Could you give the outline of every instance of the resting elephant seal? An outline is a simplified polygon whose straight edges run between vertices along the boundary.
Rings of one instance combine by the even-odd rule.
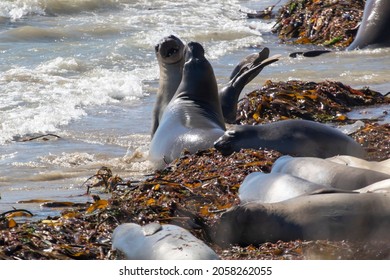
[[[374,161],[369,161],[351,156],[339,155],[341,156],[336,156],[329,158],[326,159],[328,160],[337,163],[353,167],[367,169],[380,172],[385,173],[390,175],[390,159],[385,160],[380,162]]]
[[[289,174],[277,173],[270,173],[254,172],[246,176],[239,188],[238,193],[241,204],[254,201],[265,203],[274,203],[290,199],[295,197],[317,193],[346,192],[346,191],[330,187],[328,187],[308,181],[298,177],[293,176]]]
[[[269,58],[269,48],[264,48],[261,52],[257,53],[251,54],[246,57],[236,66],[231,75],[227,84],[223,86],[219,93],[223,114],[226,122],[231,124],[236,123],[237,107],[238,99],[244,87],[258,75],[262,70],[266,66],[278,60],[280,56],[278,55]]]
[[[202,241],[193,236],[190,232],[176,225],[161,225],[157,223],[149,224],[143,227],[134,223],[127,223],[118,226],[114,231],[112,237],[112,248],[121,251],[127,259],[136,260],[200,260],[219,259],[218,255]]]
[[[372,48],[375,47],[386,47],[390,46],[390,35],[389,31],[390,21],[390,1],[386,0],[367,0],[364,9],[362,21],[360,25],[356,36],[354,40],[346,49],[349,50],[362,49],[368,47]]]
[[[334,240],[366,241],[373,240],[390,240],[390,195],[386,193],[370,193],[360,194],[332,193],[330,194],[320,194],[297,197],[292,199],[276,203],[260,203],[252,202],[231,208],[221,216],[220,222],[216,226],[214,240],[221,245],[237,244],[243,246],[251,244],[256,245],[266,242],[275,242],[279,240],[288,241],[299,239],[304,240],[317,240],[321,239]]]
[[[223,154],[227,155],[244,148],[250,148],[254,149],[265,148],[276,150],[282,153],[297,156],[308,156],[325,158],[341,154],[346,155],[352,155],[361,158],[365,156],[365,151],[361,146],[350,137],[338,130],[323,124],[311,121],[294,119],[295,120],[287,120],[279,121],[267,124],[255,125],[236,125],[233,130],[226,131],[214,144],[215,148]]]
[[[179,157],[183,150],[193,153],[199,150],[207,149],[213,147],[213,143],[225,132],[225,124],[218,95],[217,85],[213,70],[210,64],[204,56],[204,49],[199,43],[191,42],[187,45],[186,55],[182,78],[181,82],[175,94],[163,113],[160,123],[151,141],[149,153],[150,159],[156,169],[164,168],[166,164]]]
[[[155,47],[155,52],[159,67],[159,87],[153,112],[152,125],[152,136],[153,136],[159,124],[159,122],[166,107],[175,93],[181,81],[183,65],[185,60],[184,55],[185,46],[181,40],[173,35],[163,38]]]
[[[275,161],[272,167],[271,173],[283,173],[302,178],[311,182],[329,187],[337,188],[347,190],[354,190],[362,188],[374,183],[390,178],[389,174],[379,172],[371,170],[342,165],[325,159],[310,157],[300,157],[282,156]]]

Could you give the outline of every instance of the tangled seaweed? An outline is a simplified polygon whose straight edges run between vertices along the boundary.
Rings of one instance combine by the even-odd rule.
[[[291,0],[280,9],[277,22],[273,28],[273,32],[278,34],[279,38],[284,42],[288,43],[303,44],[312,44],[339,47],[346,47],[351,44],[356,34],[358,25],[362,18],[365,2],[365,0],[350,0],[340,1],[326,0],[322,1],[316,0]]]
[[[238,103],[238,108],[237,123],[242,124],[254,124],[263,123],[292,118],[298,118],[322,122],[329,122],[348,123],[348,119],[346,113],[356,106],[367,106],[375,104],[380,104],[389,103],[390,99],[385,97],[379,93],[366,88],[359,90],[354,89],[339,82],[327,81],[319,83],[299,81],[277,82],[276,83],[269,80],[265,82],[263,87],[250,93]]]
[[[274,162],[281,154],[271,150],[256,150],[244,149],[229,156],[223,156],[215,148],[193,154],[183,153],[181,157],[169,165],[164,170],[155,172],[142,181],[125,180],[113,174],[109,168],[103,166],[81,186],[88,192],[99,190],[109,193],[109,199],[101,199],[99,195],[92,195],[94,201],[61,206],[66,209],[58,216],[34,222],[19,221],[17,216],[22,215],[23,211],[14,211],[0,215],[0,259],[117,259],[121,257],[117,252],[111,249],[111,234],[117,225],[127,222],[134,222],[142,225],[151,222],[175,224],[186,228],[213,248],[222,259],[382,259],[390,257],[390,244],[379,242],[362,243],[343,241],[328,241],[324,240],[312,241],[298,240],[287,242],[266,243],[256,246],[221,248],[211,242],[212,229],[223,211],[239,203],[237,193],[239,186],[247,174],[257,171],[269,173]],[[292,81],[285,83],[274,83],[268,80],[262,89],[252,92],[240,102],[238,119],[240,123],[259,123],[263,118],[265,122],[288,118],[303,118],[321,121],[334,121],[348,124],[348,118],[344,115],[354,106],[388,103],[390,99],[368,89],[356,90],[337,82],[312,83]],[[364,146],[368,152],[370,160],[381,160],[388,159],[390,154],[390,124],[379,124],[371,120],[364,120],[365,125],[351,136]]]

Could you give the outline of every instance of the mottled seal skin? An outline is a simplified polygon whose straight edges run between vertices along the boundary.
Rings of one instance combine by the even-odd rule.
[[[274,62],[278,61],[279,55],[274,56],[269,58],[269,48],[265,48],[260,52],[251,54],[246,57],[236,66],[232,72],[228,83],[220,90],[219,95],[220,100],[224,117],[226,122],[231,124],[236,123],[237,107],[238,100],[241,93],[244,87],[251,81],[262,71],[264,67]]]
[[[347,190],[354,190],[362,188],[374,183],[390,178],[389,174],[361,168],[352,167],[340,164],[324,159],[312,157],[300,157],[282,156],[275,161],[272,167],[271,173],[282,173],[289,174],[326,187],[330,187]]]
[[[159,86],[152,116],[152,129],[151,134],[153,136],[159,124],[159,122],[166,107],[174,95],[181,81],[183,68],[185,60],[185,46],[181,40],[173,35],[163,38],[155,47],[155,52],[159,67]]]
[[[255,149],[264,148],[276,150],[282,153],[297,156],[308,156],[325,158],[337,155],[350,155],[361,158],[365,157],[366,153],[362,147],[350,137],[338,130],[322,124],[311,121],[294,119],[295,120],[287,120],[279,121],[267,124],[255,125],[237,125],[231,130],[226,131],[223,136],[218,139],[213,146],[223,154],[227,155],[245,148],[250,148]]]
[[[231,208],[221,216],[220,222],[216,225],[214,238],[215,242],[221,245],[237,244],[243,246],[252,245],[258,245],[265,242],[300,240],[334,240],[367,241],[374,240],[379,241],[390,240],[390,197],[388,193],[367,193],[361,194],[331,193],[302,196],[276,203],[262,203],[252,202]]]
[[[327,160],[348,166],[360,168],[367,169],[380,172],[385,173],[390,175],[390,159],[384,160],[379,162],[377,161],[369,161],[351,156],[339,155],[341,156],[336,156],[329,158],[327,158]]]
[[[238,195],[240,200],[240,204],[243,204],[255,201],[265,203],[274,203],[305,195],[320,193],[347,192],[347,191],[330,187],[323,186],[289,174],[277,173],[270,173],[254,172],[246,176],[239,188]]]
[[[150,144],[149,155],[150,160],[156,169],[162,169],[169,163],[180,156],[183,151],[186,150],[192,153],[213,147],[213,143],[225,132],[225,124],[222,113],[215,76],[212,67],[208,61],[204,56],[204,49],[199,43],[191,42],[187,44],[186,57],[186,61],[184,65],[182,80],[174,96],[164,111],[162,118]]]
[[[363,14],[363,18],[358,30],[357,34],[354,40],[351,45],[347,47],[347,50],[363,49],[367,47],[371,48],[382,47],[390,47],[390,34],[389,30],[390,24],[390,0],[367,0],[365,6]]]
[[[152,223],[145,226],[141,226],[134,223],[126,223],[118,226],[114,231],[112,237],[112,248],[118,250],[123,253],[126,259],[135,260],[200,260],[219,259],[218,255],[202,241],[198,239],[188,231],[176,225],[161,225],[157,223]]]

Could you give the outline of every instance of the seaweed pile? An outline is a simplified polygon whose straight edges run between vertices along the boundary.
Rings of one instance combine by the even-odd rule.
[[[94,199],[93,203],[76,204],[65,207],[61,215],[34,222],[29,222],[26,211],[13,211],[0,215],[0,259],[117,259],[122,257],[111,248],[111,234],[116,226],[125,222],[144,224],[154,221],[179,225],[186,228],[209,245],[224,259],[381,259],[390,257],[390,245],[376,242],[362,244],[345,241],[338,242],[297,240],[289,242],[264,243],[259,246],[221,248],[211,242],[212,230],[224,210],[238,203],[237,190],[247,174],[255,171],[270,172],[273,163],[281,154],[271,150],[242,150],[229,156],[223,156],[214,148],[194,154],[183,152],[181,157],[162,170],[149,175],[142,181],[127,180],[114,175],[109,168],[103,167],[94,175],[87,179],[83,186]],[[351,107],[372,104],[389,103],[389,98],[367,89],[360,91],[336,82],[312,83],[299,82],[275,83],[268,81],[260,90],[252,92],[240,102],[238,117],[239,123],[259,123],[261,119],[271,121],[288,118],[303,118],[321,121],[334,121],[338,123],[350,123],[345,114]],[[380,125],[373,120],[364,120],[365,126],[351,135],[366,148],[372,160],[381,160],[389,158],[390,149],[388,141],[390,134],[390,124]],[[109,192],[109,199],[100,199],[100,192]],[[23,216],[24,221],[19,221],[18,216]]]
[[[347,123],[352,121],[347,118],[346,113],[351,111],[351,108],[358,106],[367,106],[375,104],[382,104],[390,102],[389,98],[384,97],[381,93],[376,92],[366,88],[359,90],[354,89],[339,82],[327,81],[318,83],[312,82],[297,81],[279,82],[266,81],[264,85],[259,90],[255,90],[239,101],[238,107],[237,120],[237,124],[257,124],[292,118],[298,118],[322,122]]]
[[[350,0],[340,1],[326,0],[322,1],[314,0],[291,0],[280,9],[276,24],[273,28],[273,32],[278,34],[279,38],[284,42],[288,43],[303,44],[312,44],[337,47],[343,48],[349,46],[356,34],[358,25],[362,18],[364,8],[365,0]]]

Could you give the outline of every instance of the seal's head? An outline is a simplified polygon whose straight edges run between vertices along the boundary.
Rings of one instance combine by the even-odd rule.
[[[155,50],[156,56],[159,62],[165,63],[168,64],[174,64],[182,61],[182,60],[184,56],[184,51],[185,47],[183,43],[180,39],[173,35],[169,35],[171,36],[165,37],[155,46]]]
[[[214,142],[214,148],[215,148],[225,156],[227,156],[231,154],[235,151],[233,145],[234,140],[236,137],[236,131],[232,130],[228,130],[218,139]]]

